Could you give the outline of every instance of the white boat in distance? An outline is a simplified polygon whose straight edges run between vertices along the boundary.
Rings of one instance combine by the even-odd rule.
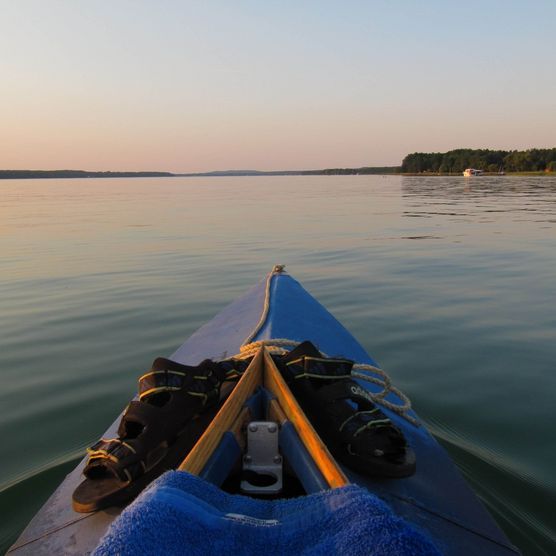
[[[464,170],[463,175],[463,176],[468,177],[475,176],[479,176],[484,174],[484,171],[478,169],[468,168]]]

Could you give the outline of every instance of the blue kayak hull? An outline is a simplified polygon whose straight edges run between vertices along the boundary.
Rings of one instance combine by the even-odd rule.
[[[382,498],[400,515],[429,534],[440,550],[447,555],[487,555],[520,554],[512,545],[463,478],[447,454],[423,426],[417,426],[385,409],[385,413],[402,429],[417,458],[417,471],[412,477],[401,479],[374,479],[343,468],[350,481],[365,487]],[[241,346],[259,324],[258,331],[251,341],[285,338],[296,341],[310,340],[323,352],[330,356],[340,356],[362,363],[377,364],[352,335],[292,277],[285,273],[275,273],[255,286],[196,332],[172,354],[171,358],[179,362],[193,365],[206,358],[223,359],[239,353]],[[118,513],[116,509],[88,514],[76,514],[71,507],[71,493],[81,479],[82,461],[50,498],[10,550],[15,554],[88,553],[93,549],[110,523]],[[260,323],[266,298],[269,303],[267,317]],[[105,434],[111,435],[118,425],[119,417]],[[362,387],[373,390],[375,386],[363,381]],[[391,393],[388,399],[398,401]]]

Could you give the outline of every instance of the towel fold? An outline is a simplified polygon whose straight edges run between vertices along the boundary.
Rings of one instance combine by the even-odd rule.
[[[198,556],[212,554],[223,556],[325,555],[338,554],[349,556],[441,556],[438,551],[426,536],[395,515],[381,500],[364,489],[354,485],[297,498],[270,501],[229,494],[197,477],[184,472],[171,471],[164,474],[155,482],[115,520],[95,551],[93,556],[179,555]]]

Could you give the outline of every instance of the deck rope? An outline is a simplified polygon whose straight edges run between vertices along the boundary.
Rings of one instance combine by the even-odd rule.
[[[263,309],[261,316],[259,321],[253,330],[246,339],[242,342],[242,347],[252,342],[255,337],[260,331],[266,322],[268,315],[270,307],[270,288],[273,276],[281,273],[285,270],[285,265],[278,264],[273,267],[272,271],[268,274],[266,282],[265,293],[265,297]]]
[[[411,408],[411,401],[402,391],[393,385],[389,376],[384,370],[369,364],[355,363],[352,368],[352,376],[357,379],[366,381],[382,388],[378,393],[367,391],[372,401],[388,409],[415,425],[419,426],[419,421],[407,413]],[[301,342],[285,338],[256,341],[252,341],[260,331],[266,322],[270,307],[270,289],[273,276],[284,271],[285,265],[275,265],[267,277],[263,310],[259,321],[253,330],[244,341],[240,348],[240,353],[232,357],[236,359],[247,359],[253,357],[263,346],[273,355],[284,355],[290,350],[286,349],[296,347]],[[397,396],[401,403],[395,403],[385,399],[389,392]],[[321,351],[324,357],[330,356]]]

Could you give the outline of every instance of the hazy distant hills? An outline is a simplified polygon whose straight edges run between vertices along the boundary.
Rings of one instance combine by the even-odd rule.
[[[392,174],[401,172],[401,167],[397,166],[391,167],[372,167],[350,168],[337,168],[314,170],[259,171],[255,170],[238,170],[218,171],[199,173],[176,174],[188,177],[206,177],[229,176],[277,176],[300,175],[347,175],[370,174]]]
[[[225,171],[214,171],[199,173],[187,173],[179,174],[177,175],[188,177],[200,177],[231,176],[249,176],[272,175],[294,175],[298,172],[290,171],[279,171],[269,172],[253,170],[227,170]]]

